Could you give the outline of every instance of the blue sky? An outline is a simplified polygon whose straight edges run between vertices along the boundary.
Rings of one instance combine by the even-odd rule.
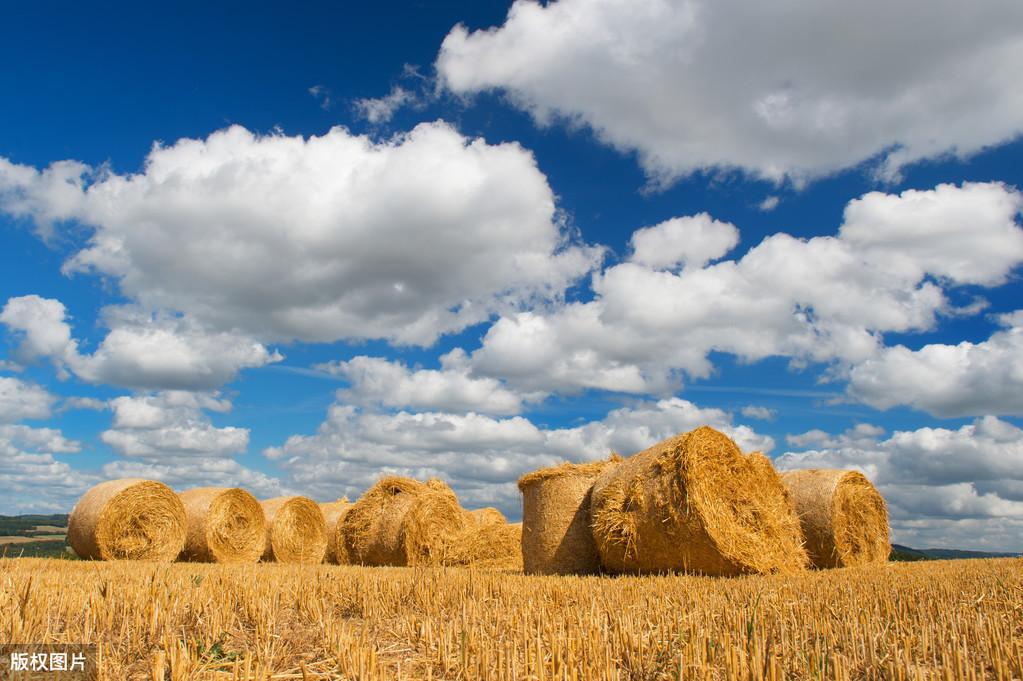
[[[556,3],[377,3],[372,7],[197,4],[159,13],[126,4],[98,9],[67,3],[11,7],[0,30],[0,92],[0,327],[0,513],[68,510],[87,485],[112,476],[147,475],[181,488],[204,484],[242,485],[264,497],[292,491],[323,500],[360,493],[383,473],[444,477],[468,506],[495,505],[518,517],[517,476],[545,464],[637,451],[669,435],[707,423],[729,432],[746,450],[765,449],[781,467],[855,466],[872,478],[889,500],[895,541],[918,545],[1023,550],[1023,230],[1020,226],[1023,92],[1015,71],[1023,55],[1023,8],[1009,0],[968,8],[949,2],[831,8],[798,0],[772,9],[747,3],[561,1]]]

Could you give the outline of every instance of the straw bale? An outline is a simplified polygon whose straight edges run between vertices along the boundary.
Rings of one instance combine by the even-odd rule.
[[[633,456],[614,469],[604,472],[594,485],[592,496],[593,531],[603,567],[611,572],[640,574],[682,571],[713,575],[735,575],[749,573],[791,573],[804,569],[807,561],[798,522],[783,484],[766,457],[744,456],[732,440],[712,428],[703,427],[665,440]]]
[[[229,563],[256,563],[263,553],[266,539],[266,521],[258,500],[248,492],[239,488],[220,488],[208,487],[188,490],[179,494],[186,513],[187,523],[186,543],[180,558],[187,561]]]
[[[346,553],[341,546],[340,552],[337,542],[337,529],[340,522],[353,504],[349,502],[346,496],[334,502],[320,503],[319,506],[324,516],[327,530],[328,544],[325,561],[334,564],[344,564],[348,562]]]
[[[794,501],[804,535],[807,551],[815,567],[828,568],[870,564],[881,564],[887,562],[891,550],[887,509],[884,499],[867,478],[855,470],[809,469],[784,472],[781,476]]]
[[[522,554],[522,523],[511,524],[502,521],[470,524],[457,536],[443,563],[452,566],[468,566],[491,569],[522,570],[523,565]]]
[[[347,513],[337,527],[338,542],[353,564],[402,566],[442,564],[454,541],[468,523],[465,512],[460,506],[452,490],[440,480],[432,479],[424,483],[408,478],[390,476],[382,479],[369,489]]]
[[[491,507],[484,508],[467,511],[474,523],[482,525],[507,523],[507,518],[498,509]]]
[[[316,564],[323,562],[327,549],[327,538],[326,523],[322,512],[315,502],[305,496],[276,497],[261,502],[266,520],[266,537],[263,560],[284,563]]]
[[[186,534],[185,510],[178,496],[168,487],[160,482],[132,478],[107,481],[94,486],[82,496],[69,517],[68,541],[75,552],[83,559],[117,560],[122,559],[170,562],[177,558],[184,546]]]
[[[596,574],[600,567],[599,555],[590,527],[590,493],[594,482],[601,473],[617,466],[621,459],[614,454],[609,460],[575,465],[568,463],[531,472],[519,479],[518,486],[523,496],[522,551],[524,571],[528,574]]]

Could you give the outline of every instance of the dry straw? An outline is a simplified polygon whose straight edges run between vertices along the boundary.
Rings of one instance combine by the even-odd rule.
[[[445,565],[479,567],[483,568],[521,570],[523,566],[521,542],[522,538],[522,523],[509,524],[501,512],[493,508],[485,508],[465,512],[469,521],[464,529],[454,540],[444,561]]]
[[[714,575],[735,575],[747,573],[792,573],[803,569],[808,559],[803,548],[799,524],[783,484],[765,457],[745,456],[727,436],[711,428],[705,426],[664,441],[633,456],[614,469],[604,472],[594,485],[592,496],[593,531],[604,568],[617,573],[653,573],[683,571]]]
[[[265,546],[262,559],[286,563],[314,564],[323,562],[327,549],[327,540],[326,523],[318,505],[309,498],[301,496],[271,498],[261,502],[267,523]]]
[[[183,560],[202,562],[233,563],[253,563],[258,561],[263,553],[266,539],[266,523],[262,509],[257,499],[248,492],[239,488],[210,488],[191,489],[179,495],[185,509],[187,521],[187,532],[185,546],[181,556]]]
[[[348,562],[347,555],[343,548],[339,551],[337,540],[337,527],[353,504],[349,502],[346,496],[334,502],[320,503],[319,506],[324,517],[327,530],[328,546],[325,558],[326,562],[337,564],[344,564]]]
[[[487,507],[479,509],[471,510],[467,512],[475,523],[482,525],[497,523],[507,523],[506,517],[498,509],[491,507]]]
[[[185,544],[186,530],[185,509],[177,495],[167,486],[159,482],[133,478],[113,480],[98,484],[83,495],[70,515],[67,535],[70,545],[79,556],[86,559],[117,560],[121,559],[169,562],[177,558]]]
[[[382,479],[367,491],[347,513],[337,528],[337,543],[352,564],[391,566],[435,565],[444,562],[456,539],[468,524],[465,511],[461,508],[452,490],[440,480],[432,479],[425,483],[408,478],[390,476]]]
[[[601,473],[614,468],[622,460],[615,454],[608,460],[583,464],[568,463],[531,472],[519,479],[518,486],[523,496],[522,548],[524,571],[528,574],[593,574],[600,570],[599,556],[590,527],[590,493],[595,481]]]
[[[884,499],[872,484],[859,472],[847,470],[809,469],[781,473],[782,480],[789,490],[802,525],[807,551],[813,564],[820,568],[827,568],[886,563],[891,550],[887,509]]]

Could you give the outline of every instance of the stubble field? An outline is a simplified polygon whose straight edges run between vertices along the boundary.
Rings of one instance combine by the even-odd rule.
[[[374,568],[325,566],[98,563],[38,559],[0,560],[0,641],[23,643],[96,643],[100,650],[101,679],[704,679],[1023,679],[1023,559],[943,561],[813,572],[797,577],[531,577],[505,572],[453,569]]]

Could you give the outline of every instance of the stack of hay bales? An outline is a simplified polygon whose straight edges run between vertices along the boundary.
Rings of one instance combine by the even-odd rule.
[[[802,541],[799,523],[784,485],[765,457],[745,456],[730,438],[712,428],[703,427],[663,441],[603,472],[593,486],[591,508],[593,534],[603,567],[610,572],[641,574],[681,571],[723,576],[753,573],[793,573],[804,569],[808,560]]]
[[[559,466],[537,470],[519,479],[518,486],[523,496],[522,553],[525,574],[596,574],[600,568],[600,558],[591,528],[591,493],[594,483],[602,473],[613,471],[620,462],[620,457],[613,455],[606,461],[583,464],[566,463]]]
[[[264,552],[266,540],[266,522],[263,511],[257,499],[248,492],[239,488],[197,488],[183,492],[179,496],[185,509],[187,521],[187,536],[181,559],[190,561],[228,563],[256,563]]]
[[[175,560],[184,548],[186,536],[186,511],[180,499],[169,487],[158,482],[132,478],[112,480],[98,484],[83,495],[69,516],[68,542],[79,557],[86,559],[113,560],[123,559],[168,562]]]
[[[367,491],[347,512],[337,527],[337,550],[347,556],[347,560],[354,564],[388,566],[438,565],[443,563],[452,550],[457,539],[468,524],[465,514],[453,492],[444,482],[434,479],[424,483],[408,478],[390,476],[382,479]]]
[[[800,520],[808,554],[814,566],[820,568],[832,568],[871,564],[881,564],[887,561],[891,550],[887,509],[885,501],[876,489],[861,473],[849,470],[808,469],[783,472],[781,476],[793,499]]]
[[[323,562],[327,549],[328,539],[325,519],[318,505],[309,498],[303,496],[276,497],[261,502],[266,519],[266,530],[263,560],[285,563],[315,564]]]
[[[353,505],[346,496],[334,502],[320,503],[319,506],[323,514],[326,525],[328,543],[325,558],[325,562],[336,564],[345,564],[349,562],[343,547],[337,544],[337,527],[341,521]]]
[[[483,568],[521,570],[523,565],[521,544],[522,534],[522,523],[509,524],[505,516],[496,508],[485,508],[465,512],[466,521],[464,529],[454,540],[444,562],[447,566],[471,566]]]

